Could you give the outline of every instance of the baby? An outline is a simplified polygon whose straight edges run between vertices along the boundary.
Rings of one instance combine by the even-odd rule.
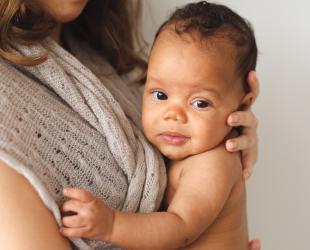
[[[162,212],[139,214],[115,211],[106,206],[102,201],[94,197],[87,191],[69,188],[64,190],[64,195],[70,198],[63,206],[63,211],[74,211],[76,215],[63,218],[64,227],[60,230],[66,237],[81,237],[108,242],[126,249],[173,249],[238,250],[248,249],[248,234],[246,214],[246,194],[244,181],[242,177],[242,167],[239,154],[226,152],[224,141],[234,132],[226,124],[227,117],[231,112],[249,107],[253,97],[248,91],[246,83],[248,72],[255,69],[257,54],[256,43],[252,29],[246,21],[227,7],[204,2],[189,4],[178,10],[159,29],[150,55],[147,77],[143,98],[142,122],[146,137],[154,145],[169,159],[167,170],[168,174],[168,184],[163,203]]]

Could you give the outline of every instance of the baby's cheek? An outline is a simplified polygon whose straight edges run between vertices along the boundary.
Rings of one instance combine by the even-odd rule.
[[[195,136],[196,140],[196,145],[197,149],[195,150],[205,151],[210,149],[214,147],[220,143],[223,139],[228,131],[226,126],[223,122],[222,119],[216,119],[214,116],[213,120],[202,121],[201,123],[195,125],[197,125],[197,126],[195,130],[196,132]]]
[[[148,116],[149,116],[148,113],[148,109],[147,111],[146,107],[143,107],[142,112],[142,118],[141,116],[142,123],[142,127],[145,134],[148,129],[148,125],[149,121]]]
[[[153,140],[152,135],[153,127],[152,123],[153,124],[152,118],[147,115],[142,115],[142,125],[144,134],[147,139],[152,143],[154,143]]]

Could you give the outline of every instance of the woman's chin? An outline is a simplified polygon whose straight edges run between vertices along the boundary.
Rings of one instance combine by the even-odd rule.
[[[57,13],[56,15],[53,15],[53,18],[56,22],[61,23],[65,23],[70,22],[76,19],[81,14],[82,10],[78,11],[74,11],[70,12]]]
[[[61,23],[66,23],[74,20],[79,17],[80,13],[81,14],[85,7],[87,3],[87,1],[83,0],[85,1],[69,2],[61,4],[54,8],[49,8],[48,7],[47,12],[56,22]]]

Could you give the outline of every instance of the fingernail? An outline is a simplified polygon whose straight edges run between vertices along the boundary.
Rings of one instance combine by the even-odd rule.
[[[251,175],[251,171],[250,170],[246,170],[244,173],[244,178],[247,180]]]
[[[246,172],[243,173],[244,180],[247,180],[248,176],[248,173]]]
[[[229,141],[229,147],[232,151],[233,150],[237,148],[237,143],[235,141],[231,141],[230,143]]]
[[[235,114],[231,115],[231,120],[234,124],[235,123],[239,121],[239,116]]]
[[[68,191],[65,187],[63,190],[63,194],[66,194]]]

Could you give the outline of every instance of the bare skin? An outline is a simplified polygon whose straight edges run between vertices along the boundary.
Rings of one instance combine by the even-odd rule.
[[[26,178],[19,174],[11,168],[7,166],[4,162],[0,161],[0,237],[1,249],[12,250],[17,250],[21,249],[26,250],[67,250],[71,249],[67,239],[66,239],[59,233],[57,224],[51,212],[43,203],[41,199]]]
[[[225,250],[229,249],[232,250],[236,249],[237,250],[248,249],[248,236],[247,229],[245,184],[242,175],[242,168],[237,156],[236,158],[232,157],[232,160],[236,162],[235,170],[238,172],[237,177],[223,208],[212,223],[200,236],[196,241],[181,249],[210,250]],[[173,199],[180,183],[180,178],[185,168],[184,163],[177,162],[171,165],[168,170],[168,187],[165,195],[164,204],[169,205]],[[218,187],[214,186],[209,187],[209,192],[211,188],[215,189]],[[201,204],[198,200],[196,206],[200,206]]]

